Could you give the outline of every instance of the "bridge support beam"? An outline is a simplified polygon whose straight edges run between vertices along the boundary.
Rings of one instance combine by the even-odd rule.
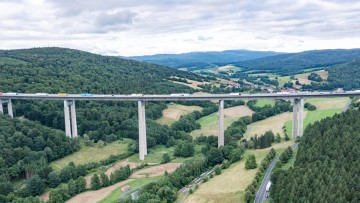
[[[0,114],[1,114],[5,113],[3,111],[3,103],[1,99],[0,100]]]
[[[145,155],[147,155],[147,150],[146,131],[146,126],[145,107],[145,102],[143,101],[138,101],[138,112],[139,136],[139,159],[144,161]]]
[[[5,101],[0,99],[0,114],[4,114],[4,110],[3,105],[5,103],[7,103],[8,113],[8,114],[11,118],[15,117],[13,115],[13,110],[12,103],[11,99],[5,100]]]
[[[71,132],[70,119],[69,104],[67,100],[65,100],[64,103],[64,110],[65,126],[65,132],[66,136],[71,137]]]
[[[224,100],[220,100],[219,103],[219,111],[218,128],[218,147],[224,146]]]
[[[64,102],[64,109],[65,127],[65,132],[66,136],[73,138],[77,137],[78,135],[77,126],[76,111],[75,106],[75,102],[74,100],[70,101],[66,100]],[[70,120],[70,116],[71,118],[71,123]],[[71,114],[70,112],[71,110]]]
[[[296,98],[294,99],[293,108],[293,114],[292,133],[292,138],[295,139],[296,139],[297,136],[302,136],[303,132],[303,117],[304,113],[303,112],[304,104],[304,100],[301,98]]]

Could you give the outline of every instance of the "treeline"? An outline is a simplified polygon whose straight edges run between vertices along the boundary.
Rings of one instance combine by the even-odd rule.
[[[349,90],[360,89],[360,59],[358,58],[356,59],[355,59],[350,62],[333,66],[326,69],[329,73],[328,79],[324,82],[318,83],[312,82],[311,84],[307,85],[304,84],[302,87],[303,90],[334,90],[338,88],[342,88],[345,90]]]
[[[257,101],[258,100],[249,100],[247,104],[252,111],[253,109],[254,113],[252,115],[252,121],[254,122],[265,119],[266,118],[284,112],[291,111],[291,103],[290,101],[280,100],[276,100],[273,108],[271,105],[266,105],[263,107],[259,107],[255,105]]]
[[[270,131],[266,131],[263,135],[257,136],[256,134],[253,138],[252,136],[249,141],[245,142],[247,148],[252,149],[261,149],[265,148],[270,147],[275,140],[275,136],[271,130]],[[277,135],[277,140],[281,141],[280,140],[280,135]]]
[[[276,154],[275,150],[272,147],[271,149],[264,159],[263,159],[261,163],[258,171],[255,176],[254,180],[252,182],[245,190],[244,200],[248,203],[253,202],[256,193],[256,189],[261,182],[262,182],[262,178],[264,174],[274,158],[275,158]],[[251,169],[256,168],[256,164],[255,162],[255,167],[251,167]]]
[[[321,76],[316,73],[311,73],[308,77],[308,79],[316,82],[321,82],[324,80],[320,77]]]
[[[247,129],[247,125],[248,125],[253,122],[252,121],[251,117],[248,116],[240,118],[238,121],[233,122],[225,131],[224,134],[224,139],[225,144],[227,144],[238,140],[242,138],[243,138],[243,134],[245,133]]]
[[[287,171],[281,170],[275,171],[271,177],[273,185],[271,189],[271,196],[275,202],[358,202],[360,195],[360,191],[357,186],[360,181],[360,161],[358,158],[360,155],[359,145],[360,121],[360,110],[350,110],[345,113],[338,114],[331,118],[326,118],[307,127],[301,140],[293,169]]]
[[[52,203],[64,202],[68,199],[86,190],[86,180],[82,177],[80,177],[75,180],[76,179],[72,179],[67,183],[69,184],[63,184],[58,188],[50,192],[49,201],[47,202]],[[110,178],[104,173],[100,173],[100,177],[96,174],[94,174],[91,180],[91,190],[97,190],[127,179],[131,175],[131,171],[129,166],[128,165],[120,168],[111,173]]]

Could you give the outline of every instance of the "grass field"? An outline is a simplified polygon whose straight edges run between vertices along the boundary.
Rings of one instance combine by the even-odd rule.
[[[286,122],[292,119],[292,113],[288,112],[284,113],[270,117],[261,121],[255,122],[249,125],[248,124],[248,128],[246,132],[246,138],[249,139],[257,134],[258,136],[265,133],[267,131],[271,130],[274,134],[278,133],[283,136],[283,132],[282,128]]]
[[[227,65],[225,66],[220,67],[219,66],[218,71],[226,71],[226,72],[230,71],[230,70],[234,72],[242,70],[241,69],[241,68],[231,65]]]
[[[137,153],[131,156],[130,156],[128,160],[131,162],[138,163],[161,163],[163,154],[164,154],[168,153],[170,156],[172,160],[171,162],[177,163],[181,163],[190,158],[175,158],[173,155],[174,151],[174,147],[170,147],[168,148],[163,145],[157,145],[149,150],[147,155],[146,155],[144,160],[140,160],[139,158],[139,154]],[[201,152],[202,145],[195,145],[195,154],[200,154]]]
[[[308,125],[327,117],[331,117],[335,114],[337,113],[341,113],[346,104],[349,100],[349,98],[325,98],[323,99],[309,99],[305,100],[305,102],[309,102],[317,107],[317,110],[313,111],[308,111],[305,109],[306,114],[303,125],[303,129],[305,129]],[[285,123],[286,131],[288,132],[288,136],[292,134],[292,120],[290,120]]]
[[[266,105],[272,105],[272,107],[275,103],[275,101],[273,100],[266,100],[260,99],[259,101],[258,99],[255,105],[255,106],[260,107],[264,107]]]
[[[159,119],[155,121],[158,123],[164,125],[169,125],[169,126],[178,120],[183,115],[185,115],[197,110],[197,111],[201,111],[202,109],[202,107],[196,106],[187,106],[178,104],[170,103],[167,109],[163,110],[163,116]]]
[[[211,179],[207,182],[200,185],[199,189],[197,190],[184,201],[187,203],[219,203],[217,202],[225,203],[240,202],[244,202],[243,198],[244,192],[246,188],[253,180],[258,169],[258,168],[250,170],[245,170],[245,159],[244,159],[232,165],[227,169],[223,170],[221,174]],[[255,155],[258,165],[264,159],[270,148],[266,149],[254,150],[247,150],[244,155],[244,158],[251,154]],[[292,140],[272,145],[279,154],[287,147],[293,144]]]
[[[127,145],[132,141],[128,139],[124,139],[123,141],[116,141],[112,143],[108,144],[102,148],[100,148],[96,146],[93,147],[85,146],[83,142],[81,140],[81,149],[78,151],[74,153],[56,161],[53,162],[49,165],[55,170],[60,170],[71,162],[74,162],[76,165],[80,164],[84,164],[90,162],[99,162],[97,161],[103,160],[107,158],[111,155],[115,155],[122,154],[127,152]]]
[[[201,129],[196,130],[191,132],[192,137],[197,137],[201,135],[207,135],[205,136],[213,135],[217,136],[218,130],[218,112],[217,112],[204,117],[203,117],[196,121],[198,123],[201,125]],[[224,110],[224,125],[225,129],[240,118],[241,117],[247,116],[251,116],[252,115],[252,111],[246,106],[235,106],[237,107],[233,107],[225,109]]]

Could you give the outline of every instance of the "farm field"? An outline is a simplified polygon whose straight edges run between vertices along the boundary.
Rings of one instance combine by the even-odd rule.
[[[218,130],[218,111],[207,116],[203,117],[196,121],[198,123],[201,125],[201,129],[195,130],[191,132],[192,137],[197,137],[201,135],[207,135],[205,136],[213,135],[217,136]],[[225,129],[240,118],[241,117],[247,116],[251,116],[253,112],[247,106],[243,105],[241,106],[232,107],[225,109],[224,110],[224,127]]]
[[[116,141],[105,146],[101,148],[99,148],[95,143],[95,146],[85,146],[84,142],[82,141],[80,142],[81,148],[80,150],[74,153],[56,161],[55,161],[49,164],[55,170],[60,170],[71,162],[74,162],[76,165],[83,164],[91,162],[97,162],[103,160],[107,158],[111,155],[114,155],[123,154],[127,152],[127,145],[131,142],[133,142],[129,139],[125,139],[122,141]]]
[[[187,106],[178,104],[170,103],[167,109],[163,110],[163,116],[159,119],[155,121],[158,123],[164,125],[169,125],[169,126],[178,120],[183,115],[189,114],[190,113],[194,111],[201,111],[202,109],[202,107],[196,106]]]
[[[254,137],[256,135],[260,136],[259,135],[263,134],[267,131],[271,130],[274,134],[278,133],[283,136],[283,130],[282,128],[286,122],[290,121],[292,118],[292,112],[285,112],[274,116],[270,117],[266,119],[252,123],[253,124],[248,125],[248,128],[245,134],[247,139],[250,139],[250,137]]]
[[[245,191],[246,187],[252,182],[258,169],[258,168],[250,170],[245,170],[245,158],[244,159],[232,165],[227,169],[223,170],[221,174],[211,179],[207,182],[200,185],[199,189],[195,191],[192,195],[189,195],[185,201],[187,203],[219,203],[217,202],[225,203],[240,202],[244,202],[243,198]],[[246,157],[251,154],[255,155],[258,165],[265,157],[268,152],[271,148],[265,148],[267,149],[251,150],[247,150],[243,156]],[[279,154],[287,147],[293,144],[293,141],[288,141],[275,144],[272,146],[277,152]]]

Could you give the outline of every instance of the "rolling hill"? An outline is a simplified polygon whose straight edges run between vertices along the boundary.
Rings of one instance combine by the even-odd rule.
[[[313,68],[325,67],[343,63],[351,61],[360,56],[360,49],[335,49],[331,50],[318,50],[306,51],[298,53],[294,53],[282,54],[274,56],[270,56],[262,58],[234,63],[234,65],[245,69],[241,71],[247,72],[251,71],[253,73],[276,73],[282,75],[292,75],[296,74],[301,73],[306,69]]]
[[[261,51],[239,50],[225,50],[227,51],[215,52],[217,51],[207,52],[194,52],[179,54],[161,54],[142,56],[133,56],[128,58],[132,59],[146,62],[174,68],[186,68],[195,67],[192,69],[200,69],[204,67],[208,66],[212,64],[227,64],[240,61],[255,59],[264,57],[269,56],[273,56],[281,53],[279,53],[268,51]]]

